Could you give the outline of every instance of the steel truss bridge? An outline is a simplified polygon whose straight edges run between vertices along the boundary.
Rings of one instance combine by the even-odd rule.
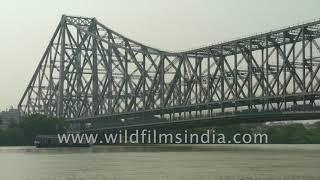
[[[182,52],[169,52],[150,47],[130,39],[112,30],[93,18],[62,16],[62,17],[18,106],[22,115],[36,113],[65,118],[73,129],[80,128],[84,131],[118,128],[143,127],[190,127],[205,126],[217,124],[274,121],[293,119],[318,119],[320,115],[320,48],[319,44],[320,36],[320,20],[262,34]]]

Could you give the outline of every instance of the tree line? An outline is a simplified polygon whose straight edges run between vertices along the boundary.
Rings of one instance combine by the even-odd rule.
[[[41,134],[55,134],[60,133],[65,131],[64,128],[64,120],[39,114],[32,114],[34,115],[29,115],[24,117],[20,124],[11,124],[8,129],[0,130],[0,146],[13,146],[32,145],[36,135]]]
[[[306,127],[306,126],[302,124],[291,124],[276,126],[267,126],[259,124],[255,125],[233,125],[214,127],[208,129],[214,129],[216,133],[222,133],[228,138],[232,138],[233,135],[237,133],[245,134],[246,133],[250,134],[255,133],[264,133],[268,135],[268,142],[272,144],[320,144],[320,121]],[[63,119],[56,118],[38,114],[25,116],[20,124],[13,124],[8,128],[0,131],[0,146],[12,146],[33,145],[33,142],[36,136],[40,134],[47,135],[51,134],[64,133],[65,131],[65,125]],[[208,128],[198,128],[194,129],[188,130],[188,132],[193,133],[198,133],[200,134],[206,132]],[[178,132],[179,130],[170,132]]]

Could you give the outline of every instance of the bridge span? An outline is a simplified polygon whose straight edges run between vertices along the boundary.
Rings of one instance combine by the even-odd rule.
[[[126,37],[112,30],[94,18],[63,16],[56,29],[19,103],[18,107],[22,115],[37,113],[64,118],[70,123],[70,128],[79,128],[85,131],[92,131],[119,128],[155,127],[170,128],[198,127],[232,123],[264,122],[269,121],[318,119],[320,114],[320,48],[319,44],[320,36],[320,21],[315,21],[265,33],[196,49],[179,52],[170,52],[147,46]]]

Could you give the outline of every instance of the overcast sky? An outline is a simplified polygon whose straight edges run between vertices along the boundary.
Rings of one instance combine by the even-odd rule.
[[[62,14],[94,17],[107,26],[132,39],[160,49],[178,51],[203,46],[212,43],[272,30],[314,19],[320,17],[320,0],[191,0],[92,0],[56,0],[52,1],[36,0],[19,1],[15,0],[1,1],[0,10],[0,53],[0,88],[0,110],[17,105],[43,53]]]

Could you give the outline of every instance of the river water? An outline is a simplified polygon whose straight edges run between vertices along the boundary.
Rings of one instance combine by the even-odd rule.
[[[320,179],[320,145],[164,145],[142,146],[114,146],[96,146],[88,148],[61,148],[39,149],[32,147],[0,147],[0,180],[98,180],[103,179],[122,180],[126,179],[135,180],[151,179],[160,180],[175,179],[188,180],[214,179],[221,180],[267,180],[272,179],[305,180]]]

